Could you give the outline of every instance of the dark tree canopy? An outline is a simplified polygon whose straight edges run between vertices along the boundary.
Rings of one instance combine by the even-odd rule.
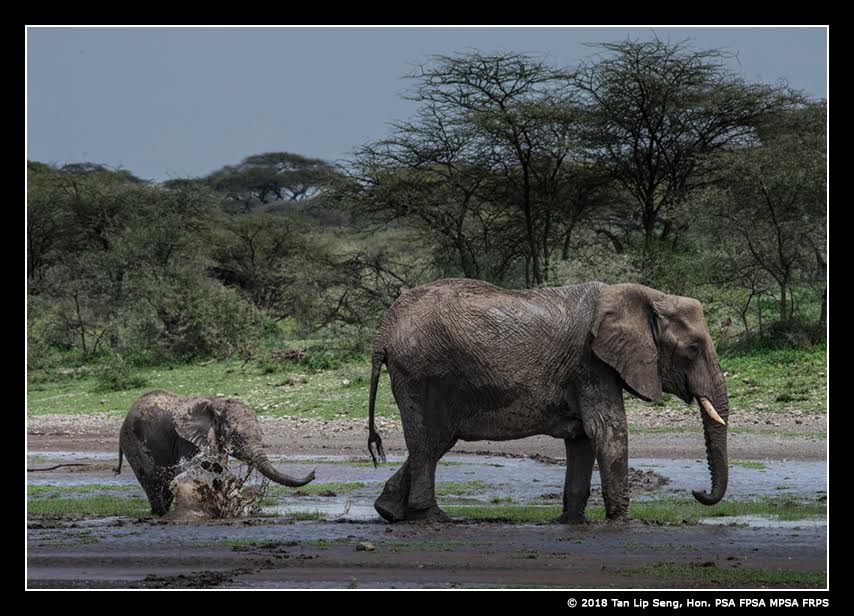
[[[328,183],[333,172],[332,166],[325,161],[287,152],[271,152],[247,157],[240,164],[227,166],[208,175],[205,179],[214,189],[226,195],[232,200],[241,204],[248,212],[254,205],[278,202],[299,202],[314,196]]]
[[[684,200],[691,189],[706,179],[708,156],[724,147],[751,144],[757,137],[755,126],[762,119],[785,109],[795,97],[785,89],[762,84],[749,84],[726,68],[723,61],[728,55],[720,50],[694,50],[684,43],[673,44],[656,39],[648,42],[627,41],[599,45],[604,53],[583,64],[573,82],[584,95],[589,115],[586,136],[591,155],[619,181],[635,200],[647,251],[651,248],[658,222],[663,224],[662,235],[672,229],[667,223],[668,209]]]

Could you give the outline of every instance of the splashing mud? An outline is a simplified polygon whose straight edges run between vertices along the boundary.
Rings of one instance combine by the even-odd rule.
[[[172,480],[170,487],[175,497],[175,508],[163,518],[173,521],[187,521],[212,519],[233,518],[256,514],[260,509],[266,493],[267,481],[243,487],[252,470],[242,479],[229,470],[227,466],[200,454],[185,464],[183,471]]]

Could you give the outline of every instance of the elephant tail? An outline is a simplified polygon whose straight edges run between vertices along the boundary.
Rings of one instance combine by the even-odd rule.
[[[118,465],[113,470],[114,474],[119,475],[117,474],[122,474],[121,473],[123,458],[123,452],[121,446],[120,446],[119,450],[119,454]]]
[[[369,399],[369,430],[368,447],[374,466],[377,467],[377,457],[382,462],[386,462],[386,457],[383,449],[381,437],[375,428],[375,404],[378,384],[382,366],[386,358],[385,350],[375,348],[372,357],[372,366]],[[377,448],[375,453],[374,446]]]

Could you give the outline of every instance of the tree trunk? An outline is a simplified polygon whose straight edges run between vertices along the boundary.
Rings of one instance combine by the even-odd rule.
[[[73,297],[74,301],[78,327],[79,327],[83,356],[87,358],[88,353],[85,335],[85,329],[80,307],[77,295],[75,294]]]
[[[569,226],[564,236],[564,240],[562,249],[561,254],[561,260],[565,261],[569,259],[570,243],[573,229],[572,226]]]
[[[468,250],[461,238],[455,238],[456,249],[458,253],[462,269],[465,277],[467,278],[476,279],[480,278],[479,268],[476,262]]]
[[[525,259],[525,280],[526,288],[531,288],[530,264],[530,256],[526,254]]]

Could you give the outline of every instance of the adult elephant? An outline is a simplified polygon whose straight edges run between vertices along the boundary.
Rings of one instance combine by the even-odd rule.
[[[648,401],[658,400],[664,390],[690,403],[697,399],[703,424],[712,487],[710,493],[694,491],[696,499],[707,506],[719,502],[726,492],[728,476],[726,420],[729,406],[725,380],[698,300],[663,293],[637,284],[606,285],[598,282],[532,290],[505,290],[481,281],[449,278],[408,290],[391,305],[380,323],[373,347],[369,408],[369,449],[376,464],[375,451],[384,460],[381,439],[374,427],[375,398],[382,364],[386,364],[401,417],[409,457],[388,482],[374,506],[385,520],[448,519],[436,504],[434,484],[437,461],[459,440],[511,440],[544,433],[565,440],[567,463],[561,522],[583,523],[594,462],[598,460],[607,519],[627,519],[629,502],[627,425],[622,389]]]
[[[137,479],[145,491],[154,514],[163,515],[168,511],[174,497],[169,485],[182,470],[181,463],[194,457],[201,452],[223,462],[230,455],[257,468],[263,475],[277,483],[292,487],[305,485],[314,479],[314,471],[302,479],[296,479],[275,469],[263,451],[261,430],[256,414],[238,401],[213,397],[190,397],[178,395],[162,390],[155,390],[140,397],[132,406],[121,427],[120,436],[119,463],[114,472],[121,473],[122,455],[126,457]]]

